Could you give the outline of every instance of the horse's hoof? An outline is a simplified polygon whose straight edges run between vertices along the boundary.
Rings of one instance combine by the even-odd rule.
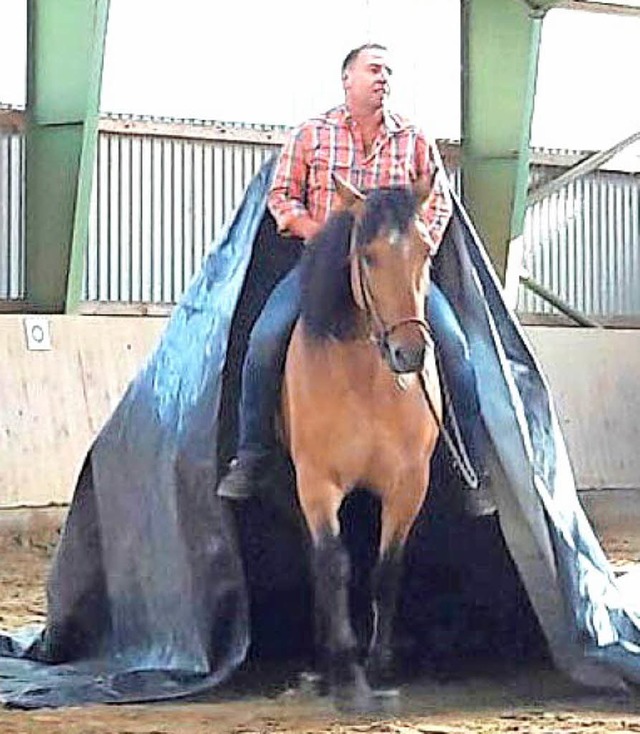
[[[376,690],[369,689],[365,690],[360,690],[349,695],[342,694],[333,696],[336,708],[343,713],[356,714],[397,714],[400,710],[400,693],[398,689],[394,689]]]
[[[375,698],[371,691],[365,692],[358,692],[351,695],[342,692],[333,696],[333,701],[336,709],[342,713],[353,714],[357,715],[374,713],[378,710],[376,706]]]
[[[323,676],[318,673],[310,671],[303,671],[299,676],[298,692],[302,695],[308,697],[319,697],[327,694],[327,686]]]
[[[385,689],[375,689],[372,693],[374,703],[377,711],[381,713],[390,714],[397,714],[400,710],[400,690],[396,688],[387,688]]]
[[[394,684],[397,680],[396,672],[391,656],[374,656],[369,658],[365,667],[367,679],[374,690],[387,691],[396,688]]]
[[[363,669],[359,664],[350,666],[351,677],[347,680],[344,680],[340,683],[335,683],[332,687],[333,700],[336,707],[341,712],[353,714],[365,714],[374,712],[376,707],[373,693],[368,682]]]

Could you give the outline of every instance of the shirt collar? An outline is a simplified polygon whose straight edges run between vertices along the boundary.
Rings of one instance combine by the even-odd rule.
[[[385,109],[383,111],[383,126],[386,132],[390,134],[396,133],[402,130],[405,126],[402,121],[401,117]],[[341,121],[347,122],[347,123],[351,121],[351,114],[346,104],[344,104],[335,109]]]

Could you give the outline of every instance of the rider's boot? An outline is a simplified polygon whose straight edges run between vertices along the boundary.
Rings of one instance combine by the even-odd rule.
[[[223,498],[240,501],[250,499],[256,492],[264,479],[266,468],[266,462],[264,457],[256,456],[241,455],[230,463],[228,472],[217,487],[217,495]]]

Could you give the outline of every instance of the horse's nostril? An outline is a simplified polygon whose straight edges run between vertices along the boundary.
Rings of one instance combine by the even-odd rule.
[[[420,371],[423,366],[425,358],[425,345],[420,345],[410,346],[396,345],[390,350],[392,364],[390,365],[394,371],[399,373]]]
[[[409,366],[412,371],[418,371],[422,369],[424,363],[425,355],[425,351],[423,345],[412,350],[408,359]]]

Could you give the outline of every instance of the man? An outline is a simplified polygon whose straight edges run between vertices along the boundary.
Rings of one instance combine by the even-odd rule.
[[[338,200],[332,174],[340,176],[362,191],[389,186],[410,185],[421,176],[432,181],[432,189],[421,211],[425,244],[433,257],[440,244],[452,213],[452,204],[445,172],[436,147],[416,126],[385,108],[391,73],[385,46],[367,44],[351,51],[342,64],[342,81],[345,94],[344,104],[305,122],[292,132],[281,153],[268,199],[268,205],[282,234],[308,241],[320,230]],[[218,486],[218,494],[229,499],[244,499],[251,496],[265,474],[275,439],[273,421],[276,411],[282,372],[289,336],[298,316],[300,288],[298,268],[294,268],[274,289],[252,331],[243,371],[239,423],[239,451],[230,471]],[[446,325],[447,339],[453,359],[467,363],[466,341],[446,300],[437,288],[432,291],[430,313],[438,312],[440,324]],[[469,374],[461,376],[466,382],[473,381],[472,367],[468,365]]]
[[[436,173],[433,191],[425,207],[424,218],[430,238],[429,246],[434,253],[444,233],[452,211],[450,196],[437,149],[414,125],[385,109],[391,72],[385,47],[369,44],[349,52],[342,65],[342,79],[345,96],[344,104],[304,123],[292,133],[281,154],[268,202],[281,232],[308,240],[321,228],[337,201],[331,174],[336,173],[362,191],[384,186],[411,185],[421,174],[428,179]]]

